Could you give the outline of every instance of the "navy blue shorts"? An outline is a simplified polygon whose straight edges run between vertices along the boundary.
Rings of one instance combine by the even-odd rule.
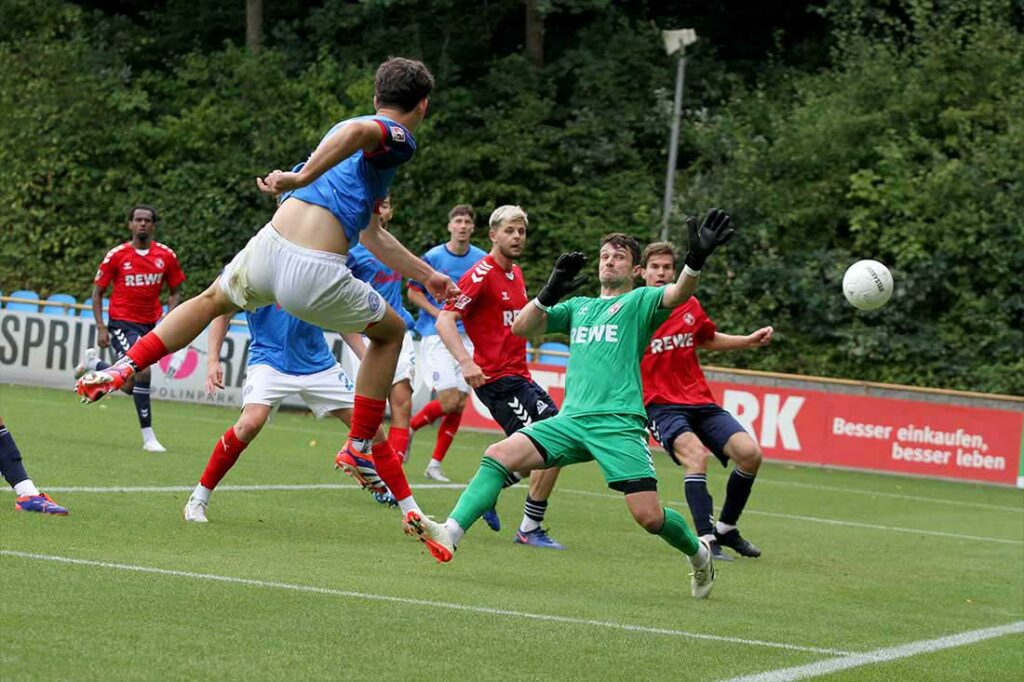
[[[111,346],[116,353],[118,358],[124,357],[128,349],[147,333],[155,328],[156,323],[141,323],[111,319],[108,324]]]
[[[719,459],[723,466],[727,465],[728,459],[723,450],[731,435],[745,431],[738,421],[728,412],[715,403],[702,405],[687,405],[653,404],[647,406],[648,428],[655,439],[659,441],[674,462],[678,465],[673,450],[674,441],[680,435],[686,432],[693,432],[708,449]]]
[[[506,376],[474,389],[476,395],[486,406],[495,420],[508,436],[525,426],[558,414],[558,408],[549,395],[536,383],[519,376]]]

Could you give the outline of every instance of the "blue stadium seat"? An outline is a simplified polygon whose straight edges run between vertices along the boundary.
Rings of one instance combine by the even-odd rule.
[[[28,303],[17,303],[11,302],[6,305],[8,310],[39,313],[39,305]],[[12,298],[27,299],[38,301],[40,298],[38,292],[27,290],[16,290],[10,295]]]
[[[541,352],[539,360],[540,363],[558,366],[566,366],[568,362],[568,357],[545,353],[545,351],[560,351],[566,353],[569,351],[569,346],[565,344],[553,342],[545,342],[538,347]]]
[[[77,299],[69,294],[57,293],[49,296],[46,300],[46,305],[42,309],[43,314],[61,316],[76,316],[77,310],[69,306],[58,305],[62,303],[73,304],[77,303]]]
[[[91,297],[82,302],[90,307],[82,310],[80,316],[83,317],[93,318],[92,305],[92,301]],[[109,318],[108,312],[110,299],[105,297],[102,300],[102,305],[104,312],[104,318],[105,320]]]

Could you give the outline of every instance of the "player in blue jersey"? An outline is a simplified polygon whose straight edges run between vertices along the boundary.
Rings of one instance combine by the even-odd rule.
[[[414,328],[420,335],[420,367],[427,386],[437,392],[437,398],[426,404],[412,419],[411,428],[414,432],[442,417],[433,454],[425,472],[427,478],[443,482],[449,481],[442,471],[441,464],[459,427],[470,389],[457,362],[439,337],[435,324],[443,306],[419,282],[411,281],[409,285],[409,300],[421,309]],[[449,276],[456,282],[479,261],[488,253],[469,243],[475,228],[475,212],[470,205],[457,205],[450,211],[448,224],[449,240],[427,251],[421,258],[435,269]],[[460,338],[468,353],[473,354],[473,347],[459,319],[457,326]]]
[[[298,172],[275,171],[256,181],[261,191],[284,197],[271,220],[229,264],[208,290],[177,307],[153,330],[132,346],[118,365],[85,374],[75,387],[88,403],[120,387],[135,374],[189,343],[216,317],[242,309],[250,311],[275,302],[299,319],[334,332],[363,332],[370,340],[356,387],[349,439],[339,453],[338,463],[364,486],[372,483],[361,471],[376,471],[404,509],[417,508],[398,457],[389,449],[386,455],[371,456],[371,448],[382,419],[405,333],[405,323],[372,287],[352,276],[345,262],[349,248],[359,242],[404,276],[421,281],[432,294],[444,300],[459,293],[453,281],[411,253],[379,225],[375,211],[387,192],[399,166],[411,160],[417,146],[412,133],[425,117],[435,79],[422,62],[392,57],[379,66],[375,78],[374,115],[350,119],[333,126]]]
[[[349,251],[347,264],[354,276],[372,285],[406,323],[406,331],[389,397],[391,416],[388,440],[394,450],[404,463],[408,458],[409,432],[412,404],[412,385],[416,356],[411,333],[414,323],[412,315],[405,309],[402,298],[402,276],[387,266],[361,244]],[[392,199],[389,195],[381,202],[379,219],[383,229],[388,229],[393,213]],[[362,345],[362,337],[358,337],[352,349],[355,356],[353,374],[358,375],[361,352],[355,352],[356,344]]]
[[[244,449],[255,439],[270,416],[288,396],[299,395],[318,419],[330,414],[348,424],[351,419],[355,385],[342,369],[331,352],[320,328],[295,318],[276,305],[269,305],[246,314],[251,337],[248,356],[241,414],[235,424],[220,437],[210,457],[199,483],[189,498],[183,512],[185,521],[207,523],[206,511],[212,492],[235,463]],[[230,314],[215,319],[209,330],[206,389],[211,394],[224,387],[220,353],[230,320]],[[378,501],[391,503],[394,497],[380,492]],[[384,441],[382,430],[376,441]]]

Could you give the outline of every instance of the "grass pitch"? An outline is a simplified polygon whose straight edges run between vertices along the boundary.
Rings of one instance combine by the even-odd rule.
[[[0,385],[0,409],[37,484],[72,511],[66,518],[14,513],[10,492],[0,496],[0,669],[5,679],[194,678],[461,678],[722,679],[788,668],[1024,620],[1024,497],[1019,490],[768,464],[762,470],[740,528],[765,551],[762,558],[720,565],[717,588],[706,603],[689,598],[687,564],[675,551],[634,524],[618,494],[606,489],[595,464],[564,470],[549,509],[548,525],[569,551],[555,552],[512,545],[526,490],[521,486],[504,492],[498,507],[505,527],[499,534],[475,525],[451,564],[439,565],[400,531],[400,514],[377,505],[331,466],[346,431],[336,420],[315,421],[308,414],[280,413],[246,452],[212,498],[207,526],[184,523],[180,511],[216,440],[236,417],[232,409],[156,402],[155,429],[169,453],[142,452],[132,404],[121,398],[81,407],[71,392]],[[1014,679],[1024,667],[1024,635],[1011,634],[955,648],[924,647],[922,654],[862,665],[832,674],[833,679]],[[407,472],[425,511],[441,517],[454,505],[459,489],[417,488],[435,436],[430,429],[417,435]],[[454,482],[468,482],[493,434],[460,433],[444,466]],[[682,471],[656,456],[664,501],[690,517],[682,496]],[[725,471],[713,468],[709,483],[717,503],[724,499]]]

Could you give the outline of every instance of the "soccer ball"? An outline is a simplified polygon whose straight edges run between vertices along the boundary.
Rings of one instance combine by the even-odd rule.
[[[891,274],[884,264],[874,260],[860,260],[849,267],[844,275],[842,284],[844,295],[851,305],[861,310],[873,310],[881,307],[889,300],[893,291],[893,280]]]

